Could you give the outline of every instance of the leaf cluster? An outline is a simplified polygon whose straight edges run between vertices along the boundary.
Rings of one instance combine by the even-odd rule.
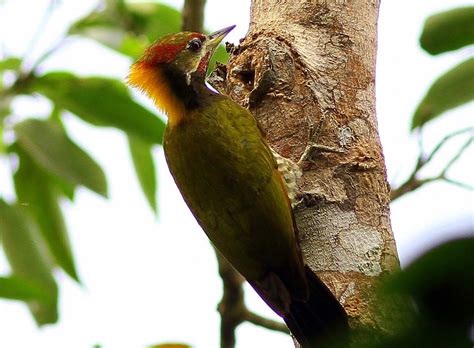
[[[180,27],[180,12],[170,7],[157,3],[139,3],[127,4],[122,1],[108,1],[102,9],[98,9],[72,24],[66,36],[36,61],[31,69],[25,70],[22,57],[5,57],[0,63],[0,155],[10,166],[16,197],[0,199],[0,245],[10,265],[11,274],[0,277],[0,297],[23,301],[27,303],[36,321],[40,325],[56,322],[58,318],[57,306],[58,290],[54,274],[55,269],[61,269],[76,281],[80,280],[69,239],[61,203],[64,199],[74,201],[76,189],[83,187],[107,198],[108,191],[106,175],[98,162],[68,136],[67,126],[63,123],[65,114],[72,114],[94,127],[112,127],[122,131],[128,142],[131,156],[138,180],[150,207],[157,213],[156,192],[157,188],[155,163],[152,154],[153,147],[161,144],[165,125],[162,118],[135,101],[121,80],[98,76],[80,77],[68,71],[41,72],[43,62],[60,50],[71,36],[80,36],[95,40],[113,49],[119,54],[135,59],[152,40],[167,33],[178,31]],[[26,118],[16,116],[11,104],[20,96],[34,98],[39,95],[48,100],[52,110],[50,114],[32,114]]]
[[[60,268],[73,279],[80,282],[61,205],[62,200],[74,200],[76,189],[83,187],[104,197],[108,195],[107,178],[99,163],[68,136],[67,126],[63,123],[65,114],[72,114],[94,127],[111,127],[122,131],[129,145],[129,151],[139,184],[152,210],[157,214],[158,210],[156,198],[157,188],[155,161],[152,154],[153,148],[161,145],[165,125],[161,117],[135,101],[123,82],[123,78],[116,79],[99,76],[86,77],[78,76],[70,71],[56,71],[42,73],[42,63],[63,48],[73,36],[91,39],[113,50],[119,55],[135,60],[152,41],[164,35],[179,31],[182,23],[180,11],[157,2],[126,2],[122,0],[104,1],[100,7],[71,24],[66,34],[26,70],[23,57],[6,57],[0,61],[0,156],[10,165],[16,196],[12,199],[0,198],[0,246],[3,250],[11,267],[11,274],[0,278],[0,297],[24,301],[28,304],[33,315],[39,325],[57,322],[58,317],[57,308],[58,292],[54,271]],[[52,110],[49,115],[33,114],[25,119],[17,116],[11,106],[18,96],[35,98],[39,95],[48,100]],[[227,54],[221,46],[213,59],[226,62]],[[45,14],[46,20],[56,6],[50,6]],[[32,41],[33,46],[38,35]]]

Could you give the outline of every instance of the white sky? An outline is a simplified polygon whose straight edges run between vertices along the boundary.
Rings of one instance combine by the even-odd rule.
[[[92,154],[103,167],[109,180],[110,199],[106,200],[86,190],[79,190],[74,204],[64,203],[67,222],[78,267],[84,286],[78,286],[63,274],[58,272],[60,288],[60,323],[38,330],[25,306],[15,301],[0,301],[0,347],[76,348],[91,347],[98,342],[107,348],[140,347],[167,341],[181,341],[199,348],[218,347],[219,318],[215,309],[221,295],[221,286],[212,249],[182,200],[168,172],[161,149],[157,148],[155,153],[158,164],[160,218],[156,220],[148,207],[136,181],[124,135],[112,129],[96,129],[71,115],[67,119],[67,128],[73,139]],[[415,1],[401,0],[384,0],[381,5],[377,81],[377,104],[380,132],[391,184],[401,182],[413,167],[417,149],[416,141],[409,134],[409,120],[418,102],[435,77],[474,53],[472,48],[432,58],[418,48],[417,40],[424,20],[431,13],[462,5],[473,5],[472,1],[450,0]],[[392,206],[392,221],[401,261],[404,265],[427,247],[453,237],[449,232],[457,227],[473,225],[474,198],[472,193],[443,183],[434,183],[396,201]],[[131,62],[90,41],[77,39],[42,65],[45,70],[70,69],[81,75],[98,74],[123,78]],[[23,55],[49,1],[43,0],[2,0],[0,4],[0,52]],[[246,33],[250,0],[227,1],[208,0],[206,10],[207,28],[214,30],[233,24],[238,26],[228,37],[234,44]],[[88,12],[96,4],[93,0],[82,1],[62,0],[58,5],[33,52],[29,55],[30,61],[55,42],[70,21]],[[472,125],[473,103],[440,118],[426,129],[426,146],[430,148],[447,132]],[[245,324],[238,329],[238,347],[291,347],[291,341],[284,335]],[[46,115],[51,108],[43,100],[24,97],[15,103],[15,113],[21,116]],[[453,178],[473,184],[471,163],[474,152],[472,148],[449,172]],[[13,196],[8,163],[2,160],[0,164],[0,193],[8,198]],[[268,316],[276,316],[249,290],[247,300],[250,308]],[[441,153],[440,159],[425,171],[425,175],[436,174],[456,146],[451,146]],[[8,270],[4,257],[0,254],[0,274],[6,274]],[[183,2],[169,0],[165,3],[181,7]]]

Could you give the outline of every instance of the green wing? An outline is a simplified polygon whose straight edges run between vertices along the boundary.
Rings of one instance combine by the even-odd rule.
[[[250,112],[229,99],[217,95],[215,100],[206,107],[189,114],[186,121],[177,127],[168,129],[165,138],[165,153],[172,174],[186,202],[203,229],[220,252],[249,280],[259,280],[271,271],[278,274],[286,284],[301,272],[302,264],[296,243],[292,212],[282,180],[276,169],[276,163],[258,128],[255,120]]]

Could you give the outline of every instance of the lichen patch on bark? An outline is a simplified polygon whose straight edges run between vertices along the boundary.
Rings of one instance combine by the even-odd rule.
[[[300,232],[301,245],[305,260],[310,260],[309,264],[314,269],[327,271],[348,272],[355,271],[370,276],[377,276],[382,272],[380,261],[383,248],[383,238],[378,230],[368,225],[361,225],[354,211],[344,211],[334,204],[322,207],[314,206],[297,215],[298,226],[305,227]]]

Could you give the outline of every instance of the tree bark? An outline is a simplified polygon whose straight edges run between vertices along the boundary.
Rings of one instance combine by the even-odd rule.
[[[375,68],[379,1],[375,0],[252,0],[250,29],[240,46],[231,48],[233,54],[227,67],[221,66],[212,79],[213,85],[250,109],[258,121],[268,143],[282,156],[296,162],[311,143],[315,145],[301,166],[302,174],[297,183],[295,214],[299,231],[299,238],[306,262],[325,282],[341,302],[348,313],[352,328],[374,328],[390,334],[395,328],[399,314],[397,301],[380,308],[373,290],[383,275],[399,270],[399,263],[389,217],[389,188],[377,126],[375,110]]]

